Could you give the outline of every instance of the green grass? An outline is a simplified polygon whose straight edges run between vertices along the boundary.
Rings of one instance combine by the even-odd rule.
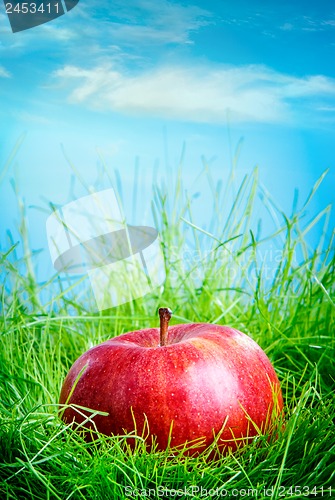
[[[34,255],[29,246],[29,237],[22,212],[21,236],[24,247],[24,258],[18,259],[14,242],[8,237],[8,247],[1,251],[2,276],[6,276],[1,298],[0,385],[0,499],[96,499],[149,498],[318,498],[335,497],[335,340],[334,317],[335,301],[334,240],[324,243],[330,217],[330,206],[307,221],[306,212],[318,185],[299,209],[295,206],[291,216],[283,214],[259,183],[256,170],[235,189],[232,175],[224,191],[205,166],[202,176],[212,194],[213,206],[212,218],[206,228],[198,226],[192,215],[193,196],[184,189],[181,172],[174,180],[153,187],[152,208],[157,228],[161,231],[167,276],[165,287],[144,298],[98,314],[91,304],[82,304],[60,290],[51,309],[40,304],[39,295],[43,286],[36,283],[33,268]],[[187,457],[166,452],[148,451],[139,437],[134,451],[129,451],[125,437],[101,437],[93,444],[88,444],[59,419],[57,404],[62,382],[73,361],[88,348],[118,334],[139,328],[157,325],[157,307],[169,305],[174,311],[173,322],[201,321],[231,325],[248,334],[261,345],[273,363],[281,382],[285,401],[286,427],[274,441],[261,437],[242,451],[210,461],[207,453],[197,457]],[[270,213],[275,225],[273,234],[263,235],[254,210]],[[308,243],[309,234],[316,229],[320,237],[320,244],[312,249]],[[273,250],[270,271],[264,253],[269,244]]]

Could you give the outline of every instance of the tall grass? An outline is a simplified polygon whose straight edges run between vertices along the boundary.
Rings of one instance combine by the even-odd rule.
[[[88,303],[80,303],[66,290],[60,289],[50,308],[40,302],[40,292],[47,284],[39,285],[34,277],[33,254],[31,250],[22,207],[21,236],[26,249],[19,263],[16,255],[16,242],[8,238],[8,246],[1,250],[0,261],[4,278],[1,296],[0,389],[0,499],[52,499],[195,498],[328,498],[335,495],[335,434],[334,430],[335,346],[334,312],[335,306],[334,233],[325,244],[325,234],[329,234],[330,207],[306,221],[305,212],[318,186],[318,182],[301,208],[288,216],[277,208],[264,188],[260,186],[256,170],[237,186],[232,199],[228,196],[234,187],[233,175],[225,187],[214,179],[205,163],[202,175],[212,194],[212,217],[206,227],[200,227],[192,212],[192,193],[186,192],[181,171],[170,183],[155,183],[152,194],[152,213],[162,238],[167,278],[164,287],[143,298],[107,311],[97,312]],[[173,322],[198,321],[232,325],[253,337],[268,354],[281,381],[285,401],[286,427],[276,440],[259,439],[243,450],[211,462],[205,453],[198,457],[177,456],[167,452],[148,451],[139,437],[135,451],[129,451],[125,437],[101,437],[93,444],[88,444],[59,419],[57,402],[64,377],[74,360],[89,347],[126,331],[157,325],[156,311],[160,305],[169,305],[174,311]],[[257,203],[272,216],[276,224],[273,234],[263,236],[253,213]],[[308,235],[318,225],[320,237],[319,244],[312,249],[308,243]]]

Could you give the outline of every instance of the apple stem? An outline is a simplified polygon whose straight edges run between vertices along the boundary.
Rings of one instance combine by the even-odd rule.
[[[168,324],[170,320],[172,315],[172,311],[168,308],[159,308],[160,324],[160,346],[166,346],[167,344]]]

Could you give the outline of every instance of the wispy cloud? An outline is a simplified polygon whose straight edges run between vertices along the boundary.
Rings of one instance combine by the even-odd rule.
[[[0,52],[6,53],[7,58],[9,53],[12,60],[24,56],[31,57],[31,47],[34,46],[34,54],[41,52],[44,56],[45,51],[49,48],[54,52],[56,43],[58,51],[63,57],[65,49],[72,51],[77,46],[81,35],[77,33],[77,29],[67,26],[66,16],[62,16],[57,20],[49,22],[35,28],[16,33],[12,33],[8,18],[0,13]]]
[[[225,15],[220,18],[221,23],[253,31],[257,30],[257,32],[268,37],[276,38],[282,36],[282,32],[294,32],[298,33],[319,32],[334,32],[335,26],[335,11],[329,2],[328,11],[324,8],[320,11],[315,12],[313,6],[306,5],[304,16],[301,9],[292,7],[288,9],[284,7],[282,9],[274,8],[272,3],[270,3],[259,12],[255,8],[251,8],[242,10],[237,7],[235,13],[233,6],[229,6]]]
[[[104,55],[107,49],[110,55],[115,49],[125,48],[133,53],[141,53],[143,47],[152,51],[159,50],[164,46],[193,44],[193,34],[202,28],[214,22],[215,16],[209,11],[192,4],[184,5],[167,0],[130,0],[126,2],[119,0],[115,0],[111,6],[102,0],[97,0],[93,3],[81,3],[67,15],[62,16],[58,20],[50,22],[28,31],[17,34],[13,38],[8,20],[4,15],[0,14],[0,31],[3,40],[0,49],[19,49],[21,55],[36,39],[41,50],[45,49],[45,44],[53,44],[58,41],[58,50],[64,55],[63,49],[67,51],[67,60],[75,59],[84,60],[91,56]],[[79,43],[82,51],[77,51]]]
[[[294,29],[294,25],[293,24],[289,22],[286,22],[279,27],[279,28],[284,31],[292,31]]]
[[[11,74],[2,66],[0,66],[0,78],[7,78],[11,77]]]
[[[114,6],[115,17],[109,21],[109,27],[115,39],[123,44],[133,44],[134,42],[168,44],[183,44],[192,43],[191,37],[191,33],[212,22],[213,18],[212,14],[208,10],[192,5],[182,5],[166,0],[157,0],[153,2],[150,0],[134,0],[127,4],[125,8],[125,2],[118,0]]]
[[[133,75],[109,65],[86,69],[74,66],[66,66],[54,73],[54,78],[67,90],[69,102],[87,106],[94,109],[128,114],[156,116],[187,121],[214,123],[226,122],[228,113],[231,121],[276,123],[297,121],[303,115],[311,111],[316,99],[320,110],[320,100],[325,99],[332,100],[333,106],[335,98],[335,80],[322,76],[308,76],[300,78],[279,73],[263,66],[225,67],[220,66],[214,67],[205,66],[188,68],[177,66],[167,66]]]
[[[335,105],[333,106],[321,106],[317,109],[320,111],[324,111],[328,113],[335,113]]]
[[[335,17],[329,17],[323,18],[304,15],[305,16],[296,16],[288,20],[278,27],[283,31],[298,31],[315,32],[320,31],[320,32],[332,30],[332,32],[335,28]]]

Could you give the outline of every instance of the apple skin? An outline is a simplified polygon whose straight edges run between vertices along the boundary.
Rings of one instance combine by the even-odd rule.
[[[250,337],[231,327],[202,323],[179,324],[169,327],[167,346],[160,346],[159,328],[144,329],[123,334],[88,350],[72,366],[64,382],[60,397],[60,404],[71,404],[105,412],[109,416],[97,415],[93,419],[97,430],[105,435],[119,435],[134,431],[134,419],[136,423],[136,435],[145,434],[145,419],[149,425],[150,435],[155,436],[158,449],[162,450],[170,446],[182,446],[186,443],[203,438],[190,451],[191,455],[200,452],[212,443],[214,438],[225,426],[219,438],[218,445],[221,451],[235,450],[261,431],[271,433],[274,421],[283,411],[283,400],[279,382],[273,367],[265,353]],[[67,407],[61,416],[65,422],[83,423],[85,417],[72,407]],[[92,424],[85,423],[85,427],[92,428]]]

